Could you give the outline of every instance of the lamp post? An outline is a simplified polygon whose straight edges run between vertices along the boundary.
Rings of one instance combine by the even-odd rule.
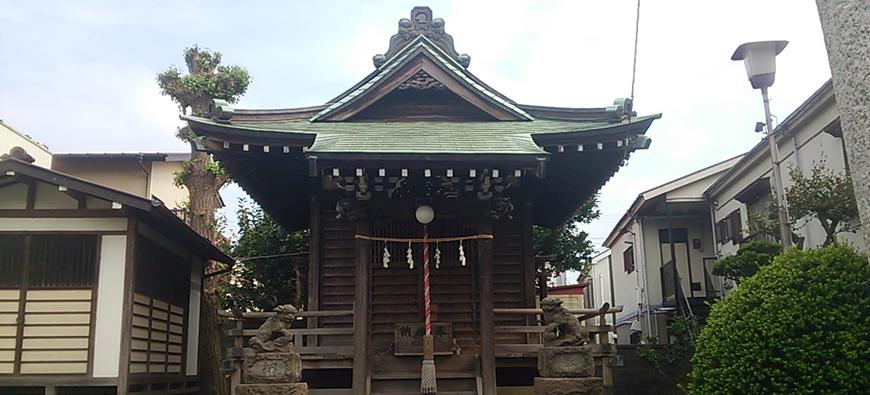
[[[754,89],[760,89],[762,94],[764,107],[766,127],[772,165],[772,175],[778,207],[777,211],[782,245],[785,250],[792,245],[791,231],[788,221],[787,204],[781,175],[778,149],[774,137],[769,106],[768,88],[773,85],[775,78],[775,58],[787,45],[789,41],[762,41],[756,42],[744,43],[737,48],[731,59],[737,61],[742,60],[746,68],[747,75]]]

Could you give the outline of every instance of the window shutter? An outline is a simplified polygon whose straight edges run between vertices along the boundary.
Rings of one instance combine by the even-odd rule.
[[[721,221],[720,221],[715,224],[714,228],[716,241],[721,244],[723,241],[721,229]]]
[[[731,239],[736,243],[742,236],[742,223],[741,218],[740,211],[739,209],[732,212],[729,216],[729,221],[731,228]]]

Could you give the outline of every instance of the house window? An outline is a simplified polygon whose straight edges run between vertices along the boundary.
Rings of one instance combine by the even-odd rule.
[[[91,288],[94,284],[96,271],[97,249],[97,237],[93,235],[37,235],[30,238],[30,255],[28,269],[28,284],[30,288]]]
[[[686,228],[672,228],[670,233],[672,233],[674,237],[674,243],[688,243],[688,233]],[[668,229],[664,228],[665,229],[659,229],[659,234],[660,244],[665,244],[670,243],[669,233]]]
[[[96,273],[97,247],[97,236],[91,235],[0,235],[0,288],[20,287],[22,280],[22,271],[26,267],[26,282],[29,288],[91,288],[94,284]]]
[[[736,243],[742,239],[742,220],[740,210],[737,209],[733,211],[726,217],[718,222],[716,226],[717,236],[718,242],[723,245],[729,241]]]
[[[623,256],[624,270],[626,273],[630,273],[634,272],[635,268],[635,264],[633,251],[633,247],[629,247],[623,252]]]
[[[0,288],[16,288],[20,286],[21,282],[21,277],[24,255],[24,236],[16,235],[0,235]]]

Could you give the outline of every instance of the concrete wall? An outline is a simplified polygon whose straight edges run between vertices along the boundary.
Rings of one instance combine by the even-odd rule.
[[[175,173],[182,169],[182,161],[167,161],[165,162],[152,162],[151,167],[150,193],[163,201],[167,208],[172,210],[177,209],[188,200],[189,193],[185,187],[179,187],[175,185],[174,180]]]
[[[0,155],[8,153],[12,147],[18,146],[26,150],[28,154],[32,156],[36,160],[34,164],[47,168],[52,167],[52,156],[50,151],[44,146],[36,142],[25,135],[15,130],[1,121],[0,122]]]
[[[146,161],[141,163],[134,157],[119,159],[100,158],[96,156],[92,159],[68,158],[57,156],[54,160],[54,170],[62,172],[100,184],[150,199],[153,195],[163,201],[170,210],[178,209],[188,198],[188,191],[183,187],[177,187],[174,182],[174,176],[177,171],[181,170],[183,162],[179,160],[161,161]]]
[[[140,164],[134,160],[114,160],[106,159],[84,160],[70,160],[59,157],[54,160],[53,170],[65,173],[99,184],[143,197],[147,196],[148,177]]]

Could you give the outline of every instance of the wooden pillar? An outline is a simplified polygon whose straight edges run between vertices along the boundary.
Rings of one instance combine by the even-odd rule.
[[[521,216],[522,260],[524,303],[522,307],[529,308],[536,308],[537,291],[535,286],[537,275],[535,255],[533,240],[532,194],[527,191],[524,197]],[[525,315],[526,325],[533,326],[538,324],[538,320],[536,315]],[[539,334],[529,333],[526,336],[526,344],[532,344],[538,340]]]
[[[308,262],[308,298],[305,310],[310,311],[315,311],[319,310],[319,293],[320,287],[319,283],[320,275],[320,266],[321,211],[319,196],[316,192],[319,189],[314,189],[309,193],[308,200],[308,205],[310,217],[309,245]],[[313,329],[318,327],[318,321],[317,317],[308,317],[307,322],[308,328]],[[307,346],[318,346],[318,341],[317,336],[309,336]],[[314,188],[314,182],[309,185]]]
[[[368,381],[369,366],[368,361],[369,325],[369,309],[370,295],[369,288],[370,266],[369,242],[365,240],[357,240],[356,245],[355,286],[354,284],[353,347],[354,352],[352,382],[354,394],[369,394]],[[359,221],[356,228],[358,234],[368,235],[370,227],[365,219]]]
[[[494,332],[494,318],[492,245],[493,241],[489,239],[480,239],[478,251],[480,303],[481,365],[481,376],[483,383],[483,395],[496,395],[496,378]],[[492,225],[488,223],[483,223],[479,229],[481,234],[492,234]]]
[[[607,395],[613,394],[613,377],[612,368],[610,365],[610,354],[613,349],[611,349],[609,334],[610,336],[610,331],[598,332],[597,337],[604,353],[604,354],[601,360],[603,387],[603,393]],[[603,329],[609,327],[606,318],[606,314],[602,314],[598,318],[599,329]]]
[[[135,279],[135,263],[138,229],[137,224],[137,220],[133,218],[127,218],[126,244],[122,310],[121,338],[118,379],[117,394],[122,395],[128,394],[129,386],[129,379],[132,333],[132,310]]]

